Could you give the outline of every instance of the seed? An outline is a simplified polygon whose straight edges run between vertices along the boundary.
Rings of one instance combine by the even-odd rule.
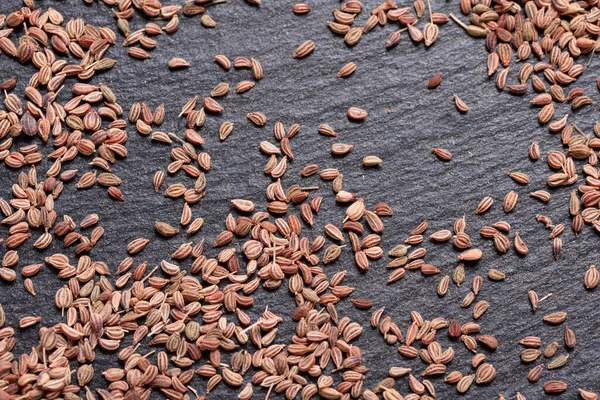
[[[361,121],[365,119],[368,115],[368,112],[362,109],[355,107],[350,107],[347,112],[347,114],[349,118],[354,120]]]
[[[538,359],[541,354],[541,351],[534,349],[529,348],[522,351],[520,355],[522,362],[526,363],[530,363]]]
[[[566,312],[556,312],[554,313],[548,314],[543,317],[543,320],[551,324],[560,324],[566,320],[567,314]]]
[[[311,11],[311,9],[310,5],[303,3],[296,3],[298,4],[294,4],[292,7],[293,12],[297,14],[303,14],[307,13]]]
[[[389,370],[389,376],[393,378],[398,378],[404,376],[405,376],[411,372],[411,368],[399,367],[391,367]]]
[[[22,329],[33,326],[40,322],[42,318],[38,316],[39,317],[27,316],[29,317],[24,317],[20,319],[19,323],[19,327]]]
[[[442,75],[441,73],[437,73],[433,75],[428,82],[427,88],[429,89],[433,89],[437,87],[441,83],[442,79]]]
[[[528,374],[528,380],[531,382],[535,382],[540,379],[542,373],[544,369],[544,365],[543,364],[539,364],[531,369]]]
[[[219,139],[222,141],[226,139],[231,133],[233,129],[233,123],[229,121],[224,121],[221,125],[219,129]]]
[[[351,28],[345,35],[344,39],[346,43],[350,46],[352,46],[356,45],[361,38],[363,33],[363,29],[358,27],[356,28]]]
[[[455,104],[456,108],[459,112],[465,113],[469,111],[469,108],[463,100],[459,98],[456,94],[453,94]]]
[[[206,110],[210,112],[217,113],[221,113],[224,109],[216,100],[211,97],[205,97],[203,100],[203,104]]]
[[[222,97],[226,95],[229,91],[229,84],[225,82],[221,82],[214,87],[210,94],[210,96],[215,97]]]
[[[528,248],[525,242],[523,241],[518,232],[515,235],[514,241],[515,249],[516,250],[518,254],[523,255],[523,256],[528,254]]]
[[[231,63],[229,59],[226,56],[222,55],[217,55],[215,58],[215,60],[223,69],[228,70],[231,68]]]
[[[545,392],[549,394],[554,394],[564,392],[567,388],[567,383],[557,380],[553,380],[546,382],[543,387]]]
[[[172,58],[168,63],[169,68],[173,69],[184,68],[189,67],[190,65],[185,59],[181,58]]]
[[[528,296],[532,309],[532,311],[536,311],[538,306],[539,300],[538,294],[533,290],[529,290],[531,291],[528,291]]]
[[[251,89],[255,86],[255,82],[249,81],[240,81],[236,86],[236,90],[235,88],[236,93],[240,94],[245,92]]]
[[[362,161],[364,166],[367,167],[371,167],[378,166],[383,162],[379,157],[375,156],[365,156]]]
[[[482,300],[475,305],[473,311],[473,315],[474,319],[478,319],[479,318],[486,312],[489,307],[488,301]]]
[[[549,358],[553,357],[555,354],[559,346],[558,342],[554,341],[547,346],[543,353],[544,357]]]
[[[533,336],[528,336],[524,338],[518,343],[526,347],[534,347],[536,348],[541,346],[541,340],[539,337]]]
[[[580,395],[583,400],[596,400],[598,399],[598,395],[595,393],[581,389],[579,387],[578,391]]]
[[[479,366],[476,372],[476,378],[475,380],[477,384],[485,384],[489,383],[494,380],[496,375],[496,371],[492,364],[484,363]]]
[[[503,208],[506,213],[508,213],[512,211],[516,205],[518,198],[518,194],[514,191],[510,191],[505,195],[503,203]]]
[[[326,124],[320,124],[318,128],[318,132],[323,135],[328,136],[335,137],[338,135],[337,134],[333,129],[333,128]]]
[[[459,254],[458,259],[464,261],[476,261],[481,259],[482,255],[482,251],[479,249],[469,249]]]
[[[452,155],[448,150],[440,148],[433,148],[432,151],[433,154],[443,161],[449,161],[452,159]]]
[[[491,268],[488,272],[488,278],[491,280],[497,281],[501,281],[505,279],[506,275],[501,271]]]
[[[261,64],[257,59],[253,58],[250,59],[251,64],[251,68],[252,74],[255,80],[261,80],[264,76],[264,72]]]
[[[367,299],[350,299],[351,302],[359,309],[368,309],[372,307],[373,303],[371,300]]]
[[[162,222],[156,221],[154,225],[156,231],[160,234],[166,237],[171,237],[175,235],[180,231],[176,228],[164,222]]]
[[[448,289],[450,276],[448,275],[447,275],[442,278],[438,284],[437,288],[437,292],[439,296],[443,296],[447,293]]]
[[[475,379],[475,375],[466,375],[468,376],[463,376],[458,382],[456,388],[459,393],[466,393],[469,389]]]
[[[538,191],[530,192],[530,197],[537,199],[545,203],[547,203],[551,198],[551,194],[546,191],[540,190]]]
[[[448,241],[452,236],[452,232],[449,230],[441,230],[436,232],[435,232],[431,235],[430,236],[431,239],[435,241],[442,242]]]
[[[131,241],[128,245],[127,250],[129,254],[133,255],[138,253],[144,249],[150,241],[149,239],[142,238],[138,238]]]
[[[339,78],[341,77],[345,77],[349,76],[355,72],[357,67],[355,63],[353,62],[349,62],[343,66],[337,74],[336,76]]]
[[[522,184],[528,184],[529,182],[529,177],[525,173],[519,172],[513,172],[508,175],[516,182]]]
[[[153,57],[147,52],[144,49],[136,47],[130,47],[128,50],[128,54],[132,57],[138,59],[149,59]]]
[[[342,155],[346,155],[354,146],[349,144],[337,143],[332,145],[331,150],[333,155],[342,156]]]
[[[569,328],[568,324],[565,324],[564,334],[564,338],[565,344],[568,348],[574,348],[576,344],[576,338],[575,334],[572,329]]]
[[[266,124],[267,120],[266,116],[263,113],[259,112],[250,112],[252,113],[248,113],[246,117],[253,123],[258,126],[263,126]]]
[[[549,363],[547,368],[550,370],[560,368],[566,364],[568,360],[569,356],[568,354],[562,354],[564,355],[560,355],[553,360]]]
[[[315,46],[315,42],[311,41],[312,40],[307,40],[299,46],[296,50],[293,55],[293,58],[303,58],[310,54],[314,50]]]
[[[586,289],[594,289],[597,287],[600,280],[600,275],[594,265],[593,265],[589,267],[584,276],[584,285]]]
[[[475,211],[476,215],[484,213],[492,206],[493,202],[494,201],[492,197],[489,196],[485,196],[479,203]]]
[[[452,278],[453,278],[453,282],[458,286],[460,287],[461,284],[464,283],[465,277],[464,265],[463,263],[459,263],[455,270],[454,270]]]
[[[556,261],[559,259],[562,247],[562,239],[559,237],[555,238],[554,238],[552,247],[553,251],[553,254]]]

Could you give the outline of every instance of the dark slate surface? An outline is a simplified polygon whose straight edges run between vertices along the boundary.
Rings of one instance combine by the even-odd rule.
[[[160,37],[151,61],[133,61],[119,44],[108,53],[119,61],[117,67],[92,81],[109,83],[126,111],[133,101],[143,100],[152,107],[164,102],[168,113],[161,130],[183,133],[184,120],[176,118],[182,105],[193,95],[205,96],[221,80],[232,84],[251,78],[249,70],[224,71],[213,62],[215,54],[256,56],[264,66],[265,78],[244,95],[231,94],[221,101],[227,110],[221,116],[210,116],[201,132],[213,161],[206,198],[192,207],[194,215],[207,219],[202,233],[211,242],[222,229],[231,197],[248,198],[264,207],[264,189],[270,181],[261,171],[267,158],[256,149],[260,140],[273,140],[272,129],[276,120],[303,125],[291,144],[296,157],[284,179],[284,184],[320,185],[318,193],[326,197],[309,237],[322,233],[323,224],[342,220],[345,210],[336,206],[330,186],[316,177],[301,179],[298,171],[309,163],[338,168],[344,173],[345,189],[365,197],[368,207],[385,200],[394,209],[394,217],[385,219],[384,249],[401,242],[422,218],[428,218],[432,229],[451,229],[454,219],[466,215],[473,243],[484,250],[484,260],[466,268],[467,283],[458,289],[454,284],[443,299],[434,294],[440,276],[424,278],[420,273],[408,272],[402,281],[387,286],[386,257],[374,263],[366,274],[359,273],[347,248],[341,261],[325,268],[329,276],[339,270],[348,269],[346,284],[358,286],[354,297],[370,297],[405,330],[410,323],[409,311],[418,310],[427,320],[439,316],[469,321],[473,310],[459,308],[473,275],[484,275],[493,266],[507,272],[506,282],[485,282],[479,298],[488,300],[491,308],[480,320],[483,332],[497,336],[501,348],[485,355],[499,373],[490,386],[472,388],[462,399],[494,399],[499,392],[513,399],[517,390],[531,399],[544,398],[541,382],[551,379],[565,379],[570,385],[563,398],[576,398],[576,387],[598,391],[598,291],[585,292],[581,281],[586,268],[596,260],[598,237],[588,226],[577,239],[568,228],[563,236],[564,250],[560,262],[553,262],[548,232],[534,218],[540,212],[569,226],[568,189],[551,190],[553,198],[547,206],[527,197],[530,191],[544,188],[549,170],[543,157],[535,163],[526,158],[530,141],[539,140],[542,154],[559,147],[559,138],[537,124],[536,110],[529,106],[530,94],[520,98],[498,92],[485,71],[486,52],[482,41],[470,38],[453,22],[442,26],[440,40],[430,49],[411,43],[405,34],[399,46],[387,52],[383,45],[393,26],[378,27],[350,49],[324,25],[339,2],[335,0],[310,1],[314,11],[301,17],[291,13],[292,0],[267,1],[259,8],[234,0],[211,8],[206,12],[219,23],[215,29],[203,29],[198,18],[182,18],[180,32]],[[114,172],[123,178],[124,203],[113,202],[100,187],[78,192],[71,183],[56,203],[58,214],[69,214],[77,221],[90,212],[97,212],[107,233],[91,253],[92,259],[108,261],[112,269],[126,256],[125,245],[136,236],[154,237],[152,222],[158,219],[178,224],[182,203],[154,193],[151,183],[154,172],[169,164],[169,146],[154,143],[129,128],[128,158],[115,164]],[[561,310],[569,312],[568,323],[577,333],[578,345],[563,369],[545,372],[540,382],[531,385],[526,378],[529,367],[520,363],[518,340],[527,335],[540,335],[545,345],[556,339],[562,344],[563,329],[542,323],[543,314]],[[39,296],[33,298],[23,291],[21,277],[13,284],[0,283],[0,299],[9,316],[8,323],[14,327],[24,315],[39,314],[46,325],[60,321],[60,313],[53,305],[54,292],[63,284],[46,268],[34,279]],[[369,372],[365,388],[386,377],[389,366],[410,366],[418,375],[426,366],[419,360],[405,360],[368,325],[370,312],[358,312],[348,300],[338,304],[339,311],[366,326],[357,344],[363,348]],[[511,251],[499,257],[491,242],[479,238],[479,227],[503,218],[527,241],[531,253],[523,259]],[[257,291],[254,317],[266,307],[286,318],[276,342],[285,342],[293,331],[290,315],[294,302],[285,287],[275,292]],[[68,16],[83,16],[87,22],[116,28],[111,9],[97,2],[88,7],[78,0],[37,2],[44,7],[53,6]],[[136,259],[154,265],[189,238],[181,235],[167,241],[156,238]],[[457,252],[448,244],[440,245],[426,241],[427,259],[447,274],[455,268]],[[33,67],[22,67],[5,56],[0,57],[0,79],[18,73],[21,78],[16,92],[21,94]],[[471,374],[470,357],[461,343],[452,343],[457,355],[448,367]],[[56,245],[44,253],[33,251],[30,243],[22,247],[19,268],[62,249]],[[533,315],[527,300],[528,289],[555,294]],[[574,120],[589,133],[597,115],[596,105],[575,113]],[[17,354],[36,344],[37,328],[18,330]],[[0,176],[0,195],[8,199],[17,174],[3,167]],[[318,43],[314,53],[302,61],[291,58],[296,47],[309,38]],[[521,195],[516,209],[507,216],[501,209],[502,197],[512,188]],[[491,195],[496,201],[490,212],[477,218],[472,212],[482,196]],[[345,115],[349,105],[367,109],[370,116],[362,123],[350,122]],[[355,145],[347,157],[331,158],[330,145],[336,141]],[[438,398],[460,398],[454,387],[434,378]],[[185,71],[170,72],[165,63],[174,56],[183,57],[193,65]],[[253,126],[244,116],[251,111],[263,111],[269,119],[264,129]],[[218,141],[217,128],[224,119],[234,121],[234,131],[224,143]],[[359,65],[355,74],[345,80],[334,77],[339,68],[351,59]],[[430,152],[431,147],[447,147],[455,156],[450,163],[439,162]],[[385,160],[379,169],[362,169],[361,158],[372,153]],[[517,169],[530,174],[531,184],[519,187],[506,174]],[[330,123],[340,134],[337,140],[316,134],[319,123]],[[451,94],[456,93],[472,108],[466,115],[456,112]],[[458,13],[458,4],[433,0],[434,10]],[[585,72],[580,84],[595,97],[594,73]],[[427,79],[437,71],[445,76],[436,90],[426,90]],[[114,358],[98,353],[97,370],[116,365]],[[6,13],[21,5],[19,0],[1,1],[0,12]],[[231,398],[235,393],[221,384],[212,398]],[[190,385],[204,392],[206,381],[196,377]],[[395,385],[403,394],[409,392],[406,377]],[[191,182],[181,174],[167,179],[167,183]],[[80,159],[67,166],[87,171],[86,162]],[[145,21],[137,15],[132,22],[132,30],[140,28]],[[509,80],[514,83],[519,64],[512,65]],[[557,107],[557,115],[571,111],[567,104]],[[99,374],[93,383],[99,388],[106,384]],[[439,337],[444,348],[450,344],[444,334]],[[357,18],[359,25],[367,18],[365,12]],[[2,226],[0,236],[6,237],[7,228]]]

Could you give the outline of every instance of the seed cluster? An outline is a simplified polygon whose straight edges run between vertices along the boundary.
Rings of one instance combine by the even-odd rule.
[[[203,399],[220,384],[237,389],[239,400],[250,400],[258,386],[286,398],[428,400],[436,398],[435,382],[454,385],[459,395],[494,382],[497,373],[491,359],[504,345],[479,322],[491,305],[483,298],[485,278],[469,273],[469,266],[487,258],[483,249],[473,245],[465,216],[429,234],[429,220],[422,220],[399,245],[383,250],[384,221],[395,214],[387,203],[375,203],[345,188],[343,171],[314,164],[305,165],[289,186],[282,181],[295,157],[292,146],[307,129],[298,123],[271,122],[261,110],[246,113],[247,129],[272,125],[273,139],[251,144],[265,155],[265,205],[234,197],[222,230],[213,240],[199,236],[205,221],[194,208],[205,197],[212,161],[200,132],[208,119],[226,111],[220,100],[230,93],[230,83],[223,82],[184,103],[178,117],[186,120],[182,134],[160,130],[168,114],[163,103],[152,110],[143,99],[128,106],[128,116],[108,84],[89,82],[117,62],[106,56],[118,39],[113,29],[86,24],[82,18],[65,21],[59,10],[36,8],[32,0],[24,0],[24,7],[0,18],[0,54],[36,68],[22,94],[17,89],[17,76],[0,82],[5,107],[0,112],[0,162],[19,173],[8,200],[0,199],[1,223],[9,227],[0,272],[1,281],[14,282],[20,269],[26,292],[36,297],[34,278],[44,267],[53,270],[62,282],[53,299],[62,322],[49,326],[39,314],[20,318],[19,330],[39,326],[39,340],[28,353],[12,354],[19,336],[15,328],[6,326],[6,315],[0,303],[0,399],[132,400],[149,399],[158,393],[171,400]],[[460,9],[471,20],[468,26],[451,13],[450,17],[474,37],[485,37],[488,75],[496,77],[496,87],[517,96],[527,95],[529,80],[537,93],[530,102],[541,110],[536,118],[552,132],[559,132],[566,151],[549,150],[546,161],[553,172],[546,182],[550,188],[574,185],[579,180],[575,161],[588,161],[581,169],[586,181],[570,194],[571,229],[578,235],[586,222],[600,232],[600,174],[596,168],[600,140],[584,133],[565,116],[554,118],[554,103],[570,102],[573,111],[593,103],[581,87],[563,91],[583,73],[584,65],[574,63],[581,55],[596,52],[600,12],[594,3],[555,0],[550,3],[461,0]],[[54,210],[68,184],[75,190],[103,190],[115,201],[127,201],[118,172],[118,161],[127,157],[128,129],[169,148],[171,162],[155,173],[149,187],[182,205],[179,226],[163,221],[147,221],[162,239],[185,236],[187,240],[153,267],[142,256],[157,237],[137,237],[126,245],[127,257],[119,262],[97,259],[92,250],[105,234],[97,212],[77,221]],[[437,283],[437,296],[443,299],[452,283],[459,287],[469,279],[470,288],[458,306],[472,309],[472,320],[461,322],[449,315],[427,319],[414,310],[405,331],[383,307],[372,312],[370,329],[379,331],[385,346],[395,346],[406,364],[389,367],[388,377],[371,387],[365,387],[369,369],[357,340],[367,327],[338,312],[337,304],[348,299],[357,310],[371,310],[373,300],[353,295],[357,288],[344,284],[348,269],[333,271],[328,266],[337,262],[345,251],[353,256],[356,268],[363,274],[388,252],[389,284],[400,284],[407,271],[418,270],[425,276],[443,275]],[[341,2],[326,25],[349,46],[358,45],[362,35],[387,24],[398,24],[385,43],[386,48],[396,47],[404,30],[415,43],[433,46],[449,17],[418,0],[409,7],[387,0],[371,10],[364,26],[353,26],[365,6],[358,0]],[[204,11],[224,0],[197,0],[181,5],[164,5],[158,0],[101,0],[113,10],[127,53],[135,59],[149,59],[160,35],[178,31],[180,13],[187,17],[199,15],[202,27],[215,28],[218,23]],[[570,388],[558,370],[572,357],[578,340],[563,310],[541,316],[541,322],[562,330],[559,339],[543,345],[541,337],[527,336],[521,340],[520,362],[533,365],[526,378],[533,383],[545,377],[539,393],[559,394]],[[527,241],[502,220],[479,227],[480,238],[490,241],[499,255],[513,250],[523,258],[529,253]],[[225,71],[248,69],[253,77],[234,84],[237,95],[249,91],[266,77],[258,57],[218,55],[214,62]],[[251,317],[257,291],[286,290],[295,301],[290,314],[280,316],[267,307],[257,318]],[[336,203],[346,208],[343,219],[324,221],[322,234],[311,229],[326,198],[314,194],[323,182],[330,182]],[[428,244],[440,247],[449,242],[457,263],[451,274],[426,261]],[[60,239],[65,252],[41,255],[39,263],[20,266],[19,248],[31,240],[35,249],[43,251]],[[534,218],[548,229],[554,258],[560,259],[565,225],[540,214]],[[289,51],[298,64],[319,48],[310,38]],[[485,195],[468,218],[475,221],[501,201]],[[506,192],[501,207],[508,215],[519,205],[519,191]],[[597,288],[600,278],[595,266],[590,266],[582,280],[587,291]],[[466,366],[457,363],[454,347],[459,340],[473,356]],[[331,155],[339,158],[358,150],[350,143],[333,143]],[[362,168],[376,169],[386,165],[378,155],[362,154]],[[354,105],[345,112],[357,124],[370,118],[367,110]],[[112,367],[98,372],[94,362],[98,352],[112,354]],[[522,171],[506,171],[516,187],[530,185],[530,177]],[[221,142],[236,132],[232,121],[221,122],[217,132]],[[451,151],[437,146],[430,151],[444,163],[454,162]],[[507,274],[492,266],[486,275],[491,285],[503,281]],[[526,294],[534,314],[545,299],[531,289]],[[521,63],[516,85],[507,83],[513,57]],[[348,78],[358,69],[353,60],[340,67],[337,77]],[[314,129],[322,136],[337,137],[339,132],[325,122]],[[552,194],[542,188],[529,192],[532,198],[547,204]],[[170,70],[183,70],[191,64],[177,56],[167,63]],[[452,94],[455,108],[463,114],[471,109],[458,94]],[[310,4],[296,3],[291,11],[299,16],[312,12]],[[90,162],[85,171],[67,168],[76,157]],[[532,143],[527,153],[532,161],[541,158],[539,143]],[[137,14],[147,22],[143,28],[132,32],[130,23]],[[443,83],[441,72],[427,81],[431,91]],[[92,389],[92,379],[101,372],[106,385]],[[577,388],[583,400],[597,399],[595,392]],[[283,324],[294,326],[292,337],[283,337]],[[204,252],[209,245],[218,253],[213,259]],[[51,160],[46,171],[38,171],[44,159]],[[41,142],[20,146],[22,138]],[[541,60],[533,66],[527,61],[534,56]],[[260,0],[246,0],[251,5],[260,6]],[[406,387],[396,389],[397,379]],[[600,137],[599,123],[593,133]]]

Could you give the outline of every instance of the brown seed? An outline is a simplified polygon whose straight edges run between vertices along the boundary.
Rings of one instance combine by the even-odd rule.
[[[580,397],[584,400],[596,400],[598,399],[598,395],[596,393],[584,390],[580,388],[578,390]]]
[[[222,55],[218,55],[215,57],[215,61],[224,69],[227,70],[231,68],[231,63],[230,61],[226,56]]]
[[[372,307],[373,303],[370,299],[350,299],[350,300],[357,308],[362,309],[368,309]]]
[[[336,76],[339,78],[341,77],[345,77],[349,76],[355,72],[357,67],[355,63],[353,62],[349,62],[343,66],[337,74]]]
[[[438,284],[437,288],[437,292],[439,296],[443,296],[447,293],[449,285],[449,281],[450,277],[451,276],[447,275],[442,278]]]
[[[437,73],[433,75],[428,82],[427,88],[429,89],[433,89],[437,87],[441,83],[442,79],[442,75],[441,73]]]
[[[469,108],[466,103],[455,94],[453,94],[455,104],[456,108],[459,112],[465,113],[469,111]]]
[[[482,255],[482,251],[479,249],[469,249],[459,254],[458,259],[464,261],[477,261],[481,259]]]
[[[594,265],[593,265],[589,267],[584,276],[584,285],[586,289],[594,289],[597,287],[600,280],[600,275]]]
[[[224,121],[221,125],[219,129],[219,138],[222,142],[224,140],[230,135],[233,130],[233,123],[229,121]]]
[[[503,207],[504,211],[507,213],[511,212],[515,207],[518,199],[518,194],[514,191],[510,191],[504,196]]]
[[[255,82],[249,81],[240,81],[236,86],[236,90],[235,88],[236,93],[240,94],[245,92],[251,89],[255,86]]]
[[[547,368],[550,370],[555,369],[561,368],[563,366],[567,363],[569,356],[568,354],[562,354],[557,357],[549,363]]]
[[[531,291],[528,291],[528,297],[533,311],[535,312],[537,309],[539,301],[539,297],[537,293],[533,290],[529,290]]]
[[[544,365],[543,364],[539,364],[531,369],[528,374],[528,380],[531,382],[535,382],[540,379],[542,373],[544,369]]]
[[[444,161],[449,161],[452,159],[452,155],[448,150],[441,148],[432,148],[432,153],[441,160]]]
[[[568,324],[565,324],[564,334],[564,338],[565,344],[568,348],[574,348],[576,344],[576,338],[575,334],[573,330],[569,328]]]
[[[157,221],[154,225],[156,231],[160,234],[166,237],[171,237],[175,235],[180,231],[176,228],[166,223]]]
[[[314,50],[315,46],[315,42],[311,41],[312,40],[307,40],[299,46],[296,50],[293,55],[293,58],[303,58],[310,54]]]
[[[246,115],[247,118],[256,125],[259,126],[263,126],[266,124],[267,120],[266,116],[263,113],[259,112],[251,112]]]
[[[505,279],[506,275],[501,271],[491,268],[488,272],[488,278],[491,280],[497,281],[501,281]]]
[[[515,234],[514,240],[515,250],[516,250],[518,254],[523,255],[523,256],[528,254],[528,248],[525,242],[523,241],[518,232],[516,233]]]
[[[551,200],[551,194],[546,191],[541,190],[537,190],[539,191],[530,192],[530,197],[534,198],[543,202],[546,203]]]
[[[463,376],[458,382],[456,388],[459,393],[465,393],[468,391],[472,384],[475,379],[475,375],[466,375],[468,376]]]
[[[181,58],[172,58],[168,63],[169,68],[174,69],[185,68],[190,66],[190,65],[185,59]]]
[[[362,109],[355,107],[350,107],[347,112],[348,117],[353,120],[361,121],[365,119],[368,115],[368,112]]]
[[[311,8],[309,4],[303,3],[297,3],[292,6],[292,11],[297,14],[303,14],[307,13],[311,11]]]
[[[133,255],[138,253],[144,249],[150,241],[149,239],[142,238],[138,238],[131,241],[128,245],[127,250],[129,254]]]
[[[559,346],[558,342],[554,341],[547,346],[543,352],[544,357],[549,358],[553,357],[555,354]]]
[[[548,314],[543,317],[543,320],[551,324],[560,324],[565,321],[567,317],[567,313],[565,312],[557,312],[549,314]]]
[[[364,166],[367,167],[371,167],[378,166],[384,161],[379,158],[380,157],[374,156],[365,156],[362,161]]]
[[[251,68],[252,74],[255,80],[261,80],[264,76],[264,72],[261,64],[257,59],[253,58],[250,59],[251,64]]]
[[[542,352],[536,349],[529,348],[524,350],[523,350],[520,355],[521,361],[524,363],[530,363],[538,359]]]
[[[567,383],[557,380],[552,380],[547,382],[546,382],[543,387],[545,392],[549,394],[553,394],[560,393],[564,392],[567,388]]]
[[[496,375],[496,371],[492,364],[488,363],[482,363],[477,369],[476,374],[476,378],[475,380],[477,384],[485,384],[489,383],[494,380]]]
[[[489,196],[485,196],[479,203],[475,211],[476,215],[484,213],[492,206],[493,202],[494,201],[492,197]]]

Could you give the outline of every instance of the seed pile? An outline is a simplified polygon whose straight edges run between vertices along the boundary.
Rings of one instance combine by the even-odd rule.
[[[1,223],[10,227],[0,273],[2,281],[16,281],[19,267],[27,293],[36,297],[35,276],[44,268],[52,269],[63,283],[53,299],[62,322],[49,326],[40,315],[25,316],[19,320],[19,329],[39,328],[39,340],[27,354],[12,354],[19,334],[8,325],[0,303],[0,399],[149,399],[158,393],[172,400],[203,399],[220,384],[237,389],[239,400],[252,399],[258,386],[286,398],[425,400],[436,398],[435,384],[452,384],[460,394],[494,383],[497,371],[490,359],[502,344],[477,321],[491,308],[483,296],[484,277],[469,275],[470,287],[459,307],[472,309],[472,322],[441,316],[426,321],[418,311],[410,312],[410,323],[404,331],[381,307],[371,314],[371,328],[379,331],[386,346],[396,346],[405,364],[389,367],[389,376],[372,387],[365,387],[369,369],[357,340],[366,327],[338,312],[337,304],[347,298],[359,310],[371,310],[374,301],[353,295],[357,288],[343,284],[348,271],[328,269],[346,252],[353,255],[356,268],[364,274],[387,252],[381,247],[385,219],[394,216],[388,203],[375,204],[344,187],[344,174],[336,168],[308,164],[285,187],[282,179],[295,159],[293,146],[305,129],[298,123],[271,122],[261,110],[247,113],[248,128],[272,125],[273,139],[251,144],[265,155],[265,205],[241,198],[230,199],[232,211],[215,239],[200,236],[205,220],[194,208],[205,196],[212,161],[200,132],[207,119],[225,111],[219,100],[230,93],[229,82],[216,83],[211,92],[195,96],[183,104],[179,117],[186,120],[183,134],[160,131],[167,114],[163,103],[152,110],[143,99],[129,106],[127,118],[108,84],[90,83],[97,73],[113,68],[117,62],[107,56],[118,36],[111,28],[88,25],[81,18],[65,21],[59,10],[36,8],[32,0],[24,0],[24,7],[0,18],[0,54],[36,68],[22,94],[17,89],[17,76],[0,82],[5,104],[0,113],[0,158],[6,167],[19,172],[10,200],[0,199]],[[518,96],[528,93],[528,80],[538,93],[530,102],[542,108],[537,118],[553,132],[559,132],[567,151],[548,151],[547,163],[555,172],[547,179],[550,187],[574,185],[578,182],[575,160],[584,160],[585,183],[572,192],[569,204],[573,232],[580,233],[587,222],[600,232],[600,184],[595,151],[600,144],[568,121],[568,115],[554,119],[554,103],[568,101],[574,110],[593,103],[579,87],[565,95],[563,87],[573,83],[585,68],[574,59],[596,49],[599,10],[592,4],[555,1],[550,4],[462,1],[461,10],[470,17],[470,26],[449,15],[471,35],[486,37],[489,76],[497,74],[496,85]],[[114,260],[98,260],[92,250],[105,234],[98,213],[89,214],[77,223],[68,215],[58,215],[55,206],[67,184],[78,190],[105,190],[114,201],[127,201],[118,173],[120,159],[127,157],[128,128],[169,149],[171,162],[148,183],[156,192],[183,203],[179,227],[163,221],[149,221],[160,238],[187,237],[186,241],[154,267],[142,258],[153,237],[137,237],[126,246],[127,255],[113,272]],[[412,269],[426,276],[445,274],[437,283],[437,296],[446,296],[451,280],[458,288],[468,279],[468,266],[485,258],[484,245],[474,248],[465,217],[428,235],[436,246],[451,241],[458,262],[452,274],[426,261],[427,219],[411,231],[404,242],[389,250],[389,284],[398,282]],[[384,47],[395,47],[406,30],[412,40],[432,47],[448,17],[419,0],[410,7],[386,0],[372,10],[363,27],[353,23],[364,7],[360,1],[348,0],[335,9],[327,27],[352,47],[378,25],[397,24]],[[187,17],[203,14],[208,7],[225,1],[198,0],[181,5],[164,5],[158,0],[102,1],[112,9],[129,55],[140,60],[152,57],[149,51],[158,45],[155,36],[177,32],[180,12]],[[562,337],[544,347],[539,336],[523,337],[520,362],[533,365],[527,377],[531,383],[545,377],[539,393],[558,394],[569,389],[558,370],[567,363],[577,343],[575,332],[566,324],[567,312],[545,313],[543,323],[563,327]],[[480,227],[480,237],[491,241],[497,253],[528,254],[528,244],[505,220]],[[214,60],[222,69],[250,69],[253,80],[239,80],[234,89],[239,95],[250,90],[265,76],[259,58],[218,54]],[[295,302],[288,315],[277,315],[267,307],[254,319],[255,292],[286,289]],[[346,207],[343,219],[325,222],[322,234],[311,230],[325,199],[314,191],[329,181],[337,203]],[[31,239],[36,250],[46,250],[54,240],[62,240],[64,252],[40,256],[40,263],[21,266],[18,250]],[[555,259],[560,257],[565,224],[555,224],[545,215],[535,216],[548,229]],[[307,58],[318,46],[312,39],[289,51],[294,59]],[[454,360],[454,345],[459,341],[474,355],[466,367]],[[517,84],[506,84],[514,49],[521,64]],[[506,194],[501,205],[507,215],[514,210],[520,197],[514,189]],[[585,289],[596,289],[600,278],[594,265],[583,276]],[[98,372],[94,363],[98,352],[111,354],[112,368]],[[355,106],[346,111],[348,119],[359,122],[369,119],[369,111]],[[331,154],[340,157],[355,151],[352,143],[333,143]],[[375,154],[362,155],[362,167],[376,168],[386,163]],[[225,120],[217,131],[221,142],[234,133],[234,123]],[[495,203],[486,195],[473,210],[475,215],[485,214]],[[516,185],[529,185],[529,176],[520,171],[507,172]],[[444,163],[453,161],[450,150],[435,147],[431,152]],[[527,294],[534,313],[545,299],[531,289]],[[67,169],[70,162],[79,157],[90,162],[87,170]],[[340,68],[337,77],[349,77],[358,67],[354,61]],[[488,281],[499,282],[507,277],[500,269],[489,268]],[[320,135],[338,137],[334,128],[324,123],[315,128]],[[143,28],[131,32],[130,22],[137,13],[147,22]],[[543,189],[530,192],[532,198],[548,203],[551,194]],[[167,65],[173,70],[190,66],[184,58],[174,58]],[[470,107],[456,94],[452,95],[457,110],[466,114]],[[309,13],[312,6],[300,2],[291,9],[297,15]],[[534,161],[542,157],[538,143],[532,143],[528,156]],[[204,13],[199,22],[206,28],[216,27],[216,22]],[[293,324],[294,335],[283,338],[281,324]],[[427,84],[431,90],[440,85],[443,76],[437,73]],[[93,377],[101,373],[106,385],[92,389]],[[582,399],[597,399],[597,394],[578,387]],[[533,55],[544,60],[533,66],[526,61]],[[213,259],[204,252],[209,245],[218,253]],[[548,93],[538,73],[551,85]],[[47,159],[47,170],[38,171]],[[543,355],[548,364],[537,363]],[[600,124],[593,131],[600,137]]]

